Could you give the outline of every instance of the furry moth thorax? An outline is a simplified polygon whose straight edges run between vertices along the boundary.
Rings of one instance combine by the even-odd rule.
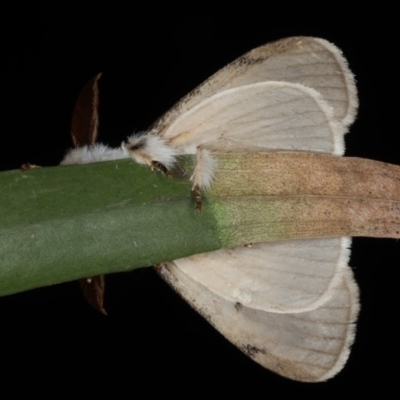
[[[156,135],[148,133],[142,134],[134,134],[128,137],[126,142],[122,142],[122,148],[127,157],[131,157],[138,163],[147,165],[153,167],[155,162],[163,165],[167,170],[171,169],[177,160],[178,153],[174,148],[170,146],[160,137]]]

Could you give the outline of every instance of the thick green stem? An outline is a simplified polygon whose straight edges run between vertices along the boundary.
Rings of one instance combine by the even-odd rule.
[[[207,208],[200,214],[194,211],[194,203],[191,197],[191,186],[188,179],[168,179],[163,175],[126,160],[78,166],[40,168],[27,171],[8,171],[0,174],[0,294],[6,294],[88,276],[127,270],[222,247],[219,241],[215,218]]]

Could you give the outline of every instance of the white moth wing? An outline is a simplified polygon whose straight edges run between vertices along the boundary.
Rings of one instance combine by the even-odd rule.
[[[239,247],[232,249],[224,249],[183,258],[174,261],[175,267],[216,295],[232,303],[239,303],[244,306],[258,310],[281,313],[301,312],[314,309],[322,305],[331,297],[333,289],[341,282],[344,270],[348,268],[350,238],[329,238],[325,239],[295,240],[272,242],[258,243],[248,247]]]
[[[343,136],[345,132],[345,127],[334,119],[333,110],[322,98],[318,92],[302,85],[284,82],[262,82],[223,91],[210,97],[176,119],[164,132],[163,139],[181,154],[195,154],[199,146],[212,150],[233,152],[242,151],[295,150],[316,151],[341,155],[344,151]]]
[[[204,286],[179,269],[173,262],[161,265],[158,269],[161,276],[188,302],[222,334],[248,356],[261,365],[283,376],[296,380],[310,382],[323,381],[332,377],[341,370],[349,355],[349,348],[354,339],[354,325],[358,312],[358,289],[349,267],[344,269],[340,282],[331,290],[331,298],[323,305],[314,310],[298,313],[283,314],[253,309],[225,299],[210,291],[208,285]]]
[[[238,248],[203,254],[169,263],[160,268],[160,273],[187,301],[213,324],[223,335],[260,364],[280,374],[297,380],[312,381],[325,380],[335,375],[345,364],[354,335],[353,323],[358,313],[358,292],[347,264],[350,242],[345,238],[302,241],[297,244],[298,257],[289,255],[291,242],[257,244],[254,248]],[[151,127],[150,134],[157,134],[180,153],[196,153],[198,148],[221,151],[304,150],[342,155],[344,151],[343,136],[348,125],[355,119],[358,103],[354,79],[339,49],[324,40],[311,38],[289,38],[251,51],[217,73],[184,98]],[[329,246],[329,251],[321,254],[323,246]],[[298,269],[292,267],[296,257]]]
[[[312,88],[319,92],[334,110],[335,119],[347,126],[353,122],[358,108],[357,94],[354,77],[349,68],[346,60],[339,49],[334,45],[323,39],[310,37],[290,37],[258,47],[240,57],[217,72],[191,92],[184,97],[150,127],[149,131],[163,136],[167,128],[178,118],[205,100],[220,92],[242,86],[269,81],[280,81],[296,83]]]

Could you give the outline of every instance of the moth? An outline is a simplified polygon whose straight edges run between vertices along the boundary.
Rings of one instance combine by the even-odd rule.
[[[212,152],[305,151],[344,155],[344,135],[357,114],[358,102],[354,78],[340,50],[324,39],[308,37],[291,37],[253,49],[219,71],[182,99],[143,133],[132,135],[117,150],[93,142],[69,151],[61,164],[76,164],[130,157],[139,163],[167,172],[178,163],[180,154],[194,154],[197,162],[191,179],[198,209],[202,208],[201,193],[211,186],[218,166]],[[348,264],[350,253],[350,237],[296,240],[260,243],[195,255],[157,265],[157,271],[185,300],[243,352],[264,367],[290,379],[310,382],[323,381],[333,377],[343,368],[354,340],[356,319],[359,311],[358,288]],[[96,129],[97,113],[90,125]]]

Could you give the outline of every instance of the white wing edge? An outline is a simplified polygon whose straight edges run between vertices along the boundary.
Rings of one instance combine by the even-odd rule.
[[[354,278],[353,273],[350,267],[345,269],[345,273],[344,280],[350,295],[351,300],[347,334],[343,343],[342,350],[339,355],[335,364],[326,374],[320,377],[318,381],[325,381],[332,378],[340,372],[344,367],[348,359],[350,354],[351,348],[354,342],[356,333],[356,324],[358,317],[360,309],[360,302],[359,289],[357,283]]]
[[[348,105],[347,112],[345,116],[341,121],[346,127],[353,123],[357,115],[358,108],[359,104],[358,99],[356,83],[354,75],[350,69],[347,60],[340,49],[330,42],[324,39],[320,38],[314,38],[314,40],[318,42],[330,51],[335,58],[339,66],[341,67],[346,84],[348,96]]]

